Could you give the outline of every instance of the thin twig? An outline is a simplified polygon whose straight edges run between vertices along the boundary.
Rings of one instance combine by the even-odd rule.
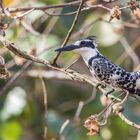
[[[120,41],[123,47],[129,56],[130,56],[134,63],[134,66],[137,66],[139,63],[139,57],[137,55],[128,43],[125,37],[124,37],[120,39]]]
[[[108,11],[112,10],[111,9],[107,7],[102,4],[97,4],[99,5],[88,5],[88,8],[92,9],[95,8],[100,8],[104,9]]]
[[[77,108],[74,118],[74,120],[79,121],[81,119],[79,117],[84,106],[84,102],[82,101],[80,101]]]
[[[17,12],[28,11],[32,9],[37,10],[43,10],[43,11],[48,9],[57,8],[70,7],[79,5],[80,1],[73,1],[75,2],[71,2],[62,4],[48,5],[46,6],[42,6],[38,7],[40,6],[36,7],[32,7],[20,8],[8,8],[7,10],[11,13]]]
[[[140,26],[137,24],[129,22],[124,22],[124,26],[130,28],[139,28]]]
[[[88,104],[95,99],[96,95],[96,89],[97,88],[93,87],[92,95],[87,99],[84,101],[80,101],[78,105],[77,109],[74,116],[74,120],[80,121],[80,117],[79,117],[84,106]]]
[[[69,16],[75,14],[76,14],[77,11],[76,11],[65,13],[57,14],[59,13],[55,14],[57,13],[52,13],[45,11],[44,11],[47,15],[52,16]]]
[[[125,59],[126,61],[127,56],[128,58],[128,54],[125,50],[125,53],[124,51],[118,59],[117,59],[115,63],[121,64]],[[139,46],[140,42],[140,37],[138,37],[131,45],[132,49],[134,50]]]
[[[66,71],[68,69],[75,64],[79,59],[81,57],[79,57],[73,61],[70,65],[65,68]]]
[[[3,13],[5,14],[5,10],[3,4],[3,0],[0,0],[0,6],[1,8]]]
[[[34,11],[34,9],[30,9],[30,10],[23,13],[19,15],[13,17],[14,19],[18,19],[19,18],[20,19],[27,15],[33,11]]]
[[[61,126],[59,133],[61,136],[66,127],[70,122],[71,121],[67,119]]]
[[[88,104],[95,99],[97,91],[95,87],[93,87],[93,89],[92,93],[90,97],[84,101],[84,106]]]
[[[21,20],[21,24],[25,29],[26,30],[32,34],[36,36],[39,36],[41,34],[35,30],[34,29],[31,24],[26,23],[24,20]]]
[[[43,32],[45,35],[45,36],[49,35],[49,34],[52,30],[57,22],[59,18],[60,17],[52,17],[49,22],[47,27],[46,28]],[[61,13],[63,9],[62,8],[58,10],[57,9],[57,13]]]
[[[80,10],[82,11],[80,12],[87,11],[98,8],[105,9],[105,10],[110,11],[111,9],[102,5],[103,4],[96,4],[98,5],[93,5],[85,7]],[[47,15],[52,16],[69,16],[77,13],[77,11],[76,11],[65,13],[57,14],[59,13],[49,13],[51,12],[44,11]]]
[[[97,22],[102,20],[101,17],[97,17],[99,18],[93,20],[89,23],[85,24],[87,25],[83,25],[79,28],[81,29],[79,30],[72,35],[71,39],[74,39],[80,36],[81,35],[82,35],[90,30],[88,29],[91,28],[93,24],[95,24]]]
[[[130,5],[126,5],[128,6],[124,6],[118,9],[122,10],[125,9],[130,8]]]
[[[48,140],[47,139],[48,131],[47,132],[48,127],[47,122],[47,115],[48,117],[47,113],[48,115],[47,106],[47,90],[45,84],[45,83],[42,77],[40,75],[40,78],[42,86],[43,92],[44,102],[45,116],[45,120],[44,133],[44,139]]]
[[[32,61],[28,61],[30,62],[26,62],[20,70],[20,71],[17,72],[14,76],[15,77],[13,77],[7,82],[5,86],[3,86],[3,87],[0,91],[0,96],[2,96],[5,92],[11,85],[15,80],[17,80],[18,77],[29,67],[32,63]]]
[[[69,30],[67,35],[61,47],[64,47],[67,43],[72,33],[72,31],[73,31],[76,24],[79,16],[80,14],[80,12],[84,3],[85,0],[81,0],[81,2],[78,9],[73,22],[71,27],[70,30]],[[61,52],[59,52],[56,56],[53,61],[53,65],[57,65],[56,62]]]
[[[127,118],[126,118],[122,112],[116,112],[116,113],[123,121],[132,126],[138,129],[139,131],[140,129],[140,124],[137,124],[131,121]]]

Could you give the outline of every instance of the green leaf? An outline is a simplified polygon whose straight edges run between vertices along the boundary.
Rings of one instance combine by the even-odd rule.
[[[17,121],[12,121],[5,123],[0,129],[0,138],[3,140],[19,140],[22,132],[22,129],[20,125]]]

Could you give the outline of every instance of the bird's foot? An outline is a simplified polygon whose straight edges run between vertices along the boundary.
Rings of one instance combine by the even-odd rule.
[[[96,90],[99,90],[99,87],[104,88],[102,89],[106,88],[106,85],[100,84],[100,83],[96,85]]]
[[[106,93],[105,94],[106,97],[109,97],[107,96],[116,90],[112,89]]]
[[[128,99],[129,93],[130,92],[126,92],[126,94],[122,101],[114,104],[112,107],[113,107],[113,112],[119,113],[124,111],[123,103]]]

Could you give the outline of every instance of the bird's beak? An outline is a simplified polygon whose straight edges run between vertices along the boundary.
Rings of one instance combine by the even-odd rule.
[[[74,45],[67,45],[69,46],[64,46],[66,47],[56,49],[55,51],[60,52],[71,51],[75,49],[77,47]]]

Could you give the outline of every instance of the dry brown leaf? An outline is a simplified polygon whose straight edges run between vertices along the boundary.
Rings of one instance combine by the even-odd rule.
[[[100,126],[101,128],[100,123],[97,119],[97,117],[93,116],[92,116],[87,119],[86,120],[84,124],[84,127],[88,129],[89,131],[87,134],[87,135],[92,136],[97,135],[95,134],[99,134],[100,130]]]
[[[10,75],[8,71],[5,66],[5,62],[3,58],[3,57],[0,56],[0,79],[7,79],[9,76]]]
[[[110,12],[111,15],[110,18],[109,22],[113,20],[115,18],[119,20],[121,15],[121,9],[120,11],[119,6],[116,6],[112,8]]]
[[[128,2],[128,6],[129,4],[131,11],[132,9],[132,13],[134,13],[134,10],[135,12],[138,7],[139,9],[139,5],[136,0],[130,0],[132,1]]]

